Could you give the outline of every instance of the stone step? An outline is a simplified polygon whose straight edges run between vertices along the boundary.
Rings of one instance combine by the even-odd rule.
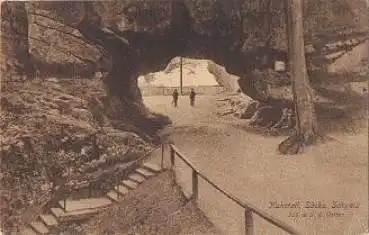
[[[121,194],[122,195],[128,194],[127,193],[131,190],[124,185],[119,185],[119,187],[117,186],[114,187],[115,191]]]
[[[146,178],[147,178],[151,177],[155,175],[154,173],[143,168],[137,168],[136,171],[137,173],[145,177]]]
[[[20,234],[23,235],[38,235],[32,228],[28,227],[20,231]]]
[[[67,199],[66,202],[66,208],[64,208],[64,201],[62,200],[59,201],[59,205],[67,211],[67,212],[72,211],[82,210],[99,208],[108,206],[112,204],[112,203],[108,198],[104,197],[99,197],[101,198],[89,198],[77,200],[73,200]]]
[[[42,234],[46,234],[50,231],[49,230],[45,224],[43,222],[39,221],[35,221],[31,223],[30,224],[30,225],[37,233]]]
[[[83,210],[73,211],[69,212],[65,212],[63,209],[59,208],[51,208],[51,210],[52,214],[56,217],[59,222],[77,221],[90,218],[91,216],[98,213],[104,209],[104,208],[87,209]],[[108,198],[106,199],[110,201]]]
[[[53,227],[58,225],[58,223],[55,217],[51,214],[42,214],[41,213],[40,218],[44,223],[45,225],[49,227]]]
[[[162,168],[158,165],[153,163],[147,162],[143,164],[142,167],[152,172],[158,173],[162,171]]]
[[[144,177],[140,174],[136,173],[132,173],[134,174],[129,175],[129,179],[130,179],[138,183],[142,183],[145,179],[145,177]]]
[[[118,202],[118,192],[114,190],[112,190],[108,192],[106,196],[110,199],[115,202]]]
[[[130,189],[136,189],[138,187],[138,183],[132,180],[128,179],[129,180],[125,180],[121,181],[122,184]]]

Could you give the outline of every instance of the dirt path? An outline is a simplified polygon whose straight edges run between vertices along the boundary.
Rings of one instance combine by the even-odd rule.
[[[266,137],[234,127],[237,123],[242,125],[242,121],[230,118],[220,118],[216,116],[216,100],[222,97],[201,96],[198,100],[197,106],[191,108],[187,97],[180,97],[179,108],[172,107],[170,97],[144,97],[145,103],[153,110],[170,116],[173,121],[174,130],[172,136],[175,143],[182,152],[211,179],[238,197],[251,203],[261,209],[295,227],[304,234],[343,234],[358,234],[367,230],[368,212],[367,152],[368,148],[367,132],[363,131],[362,134],[354,135],[335,133],[330,135],[339,140],[315,147],[308,148],[303,154],[296,156],[284,156],[276,153],[276,146],[286,137]],[[299,201],[300,209],[292,209],[270,208],[270,202],[279,202],[286,203]],[[272,229],[258,220],[256,224],[256,234],[280,234],[277,230]],[[338,209],[331,208],[333,201],[353,203],[359,208]],[[324,204],[329,208],[317,209],[305,208],[307,201]],[[301,217],[301,212],[307,212],[307,218]],[[297,218],[293,217],[296,211],[300,214]]]

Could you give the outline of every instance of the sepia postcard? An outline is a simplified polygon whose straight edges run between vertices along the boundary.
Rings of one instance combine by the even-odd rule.
[[[7,235],[213,235],[283,235],[369,235],[368,138],[369,0],[107,0],[102,1],[1,1],[1,17],[0,168],[0,235]]]

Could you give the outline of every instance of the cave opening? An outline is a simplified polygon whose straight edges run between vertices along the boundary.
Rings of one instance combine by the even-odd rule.
[[[172,95],[172,92],[176,89],[180,92],[182,89],[181,95],[188,95],[191,89],[195,89],[199,95],[214,95],[223,92],[237,92],[239,89],[238,81],[239,77],[226,72],[225,68],[217,64],[210,60],[202,59],[194,59],[186,57],[181,58],[179,57],[174,57],[163,70],[157,72],[149,73],[142,75],[137,78],[138,86],[140,88],[142,96],[156,96],[160,95],[163,96]]]
[[[148,73],[137,77],[137,82],[144,105],[151,107],[157,105],[162,106],[174,106],[173,93],[178,91],[180,106],[187,105],[186,106],[190,105],[190,100],[189,96],[192,90],[194,91],[199,102],[203,100],[203,97],[210,96],[218,96],[227,93],[236,93],[240,91],[238,81],[239,77],[228,73],[224,67],[215,63],[211,60],[203,59],[194,59],[190,57],[179,57],[177,56],[170,60],[166,67],[158,72]],[[168,115],[168,108],[161,111],[166,115]]]

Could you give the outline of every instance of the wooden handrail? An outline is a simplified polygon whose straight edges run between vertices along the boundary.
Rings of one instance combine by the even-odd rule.
[[[155,146],[145,153],[144,154],[144,155],[137,159],[127,162],[123,163],[127,165],[127,168],[123,169],[126,170],[129,168],[136,166],[134,165],[136,164],[143,160],[152,154],[153,152],[161,147],[161,144]],[[89,179],[89,183],[97,183],[103,180],[96,178],[94,179]],[[70,179],[73,180],[75,179]]]
[[[37,199],[37,204],[24,212],[22,218],[19,228],[21,228],[25,227],[26,224],[30,223],[34,219],[36,213],[37,214],[41,212],[39,211],[42,211],[44,207],[48,202],[47,200],[46,200],[50,193],[51,192],[46,192]]]
[[[50,201],[45,201],[45,200],[50,193],[51,192],[48,192],[44,194],[39,198],[37,205],[30,208],[24,213],[23,214],[22,218],[22,222],[19,227],[21,229],[25,227],[25,225],[30,223],[36,217],[35,215],[39,214],[48,203]],[[131,165],[129,166],[134,166],[134,164],[139,162],[145,159],[146,158],[156,150],[163,146],[161,144],[157,145],[152,148],[142,156],[139,158],[133,161],[126,163]],[[94,183],[103,181],[100,179],[95,179],[90,182],[90,183]],[[95,134],[93,134],[86,137],[88,138]],[[64,185],[61,185],[60,188],[64,188]],[[61,194],[61,190],[59,190],[60,192]]]
[[[182,159],[186,164],[202,178],[216,189],[219,191],[228,198],[243,208],[247,211],[251,211],[264,219],[275,226],[293,235],[300,235],[300,234],[296,229],[282,221],[255,207],[255,206],[248,202],[242,201],[240,199],[223,189],[222,189],[196,168],[178,149],[177,147],[172,144],[170,144],[170,148],[174,151],[175,155]]]

